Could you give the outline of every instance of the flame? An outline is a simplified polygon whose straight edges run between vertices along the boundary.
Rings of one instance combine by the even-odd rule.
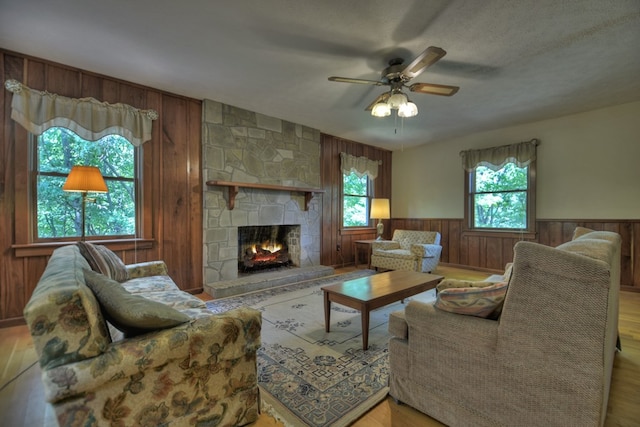
[[[265,243],[258,245],[264,250],[266,250],[272,253],[278,252],[282,249],[282,245],[280,244],[273,244],[270,242],[265,242]],[[251,247],[252,252],[255,254],[257,253],[256,244]]]

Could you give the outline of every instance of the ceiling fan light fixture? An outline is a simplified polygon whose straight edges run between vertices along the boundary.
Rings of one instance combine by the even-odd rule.
[[[377,117],[386,117],[390,115],[391,113],[391,109],[388,103],[384,102],[379,102],[374,105],[374,106],[371,111],[372,116]]]
[[[405,104],[399,107],[398,110],[398,116],[401,117],[407,117],[405,118],[417,116],[416,115],[418,114],[418,110],[416,104],[410,101]]]

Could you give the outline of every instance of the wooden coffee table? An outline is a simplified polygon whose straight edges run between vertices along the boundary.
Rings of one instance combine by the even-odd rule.
[[[363,350],[367,350],[368,346],[369,320],[370,311],[434,288],[442,280],[444,276],[408,271],[395,270],[347,281],[333,285],[322,287],[324,298],[325,328],[326,332],[330,332],[330,319],[331,303],[334,302],[361,311],[363,344]]]

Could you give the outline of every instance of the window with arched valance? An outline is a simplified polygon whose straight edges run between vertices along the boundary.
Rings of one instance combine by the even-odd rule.
[[[5,88],[13,93],[11,105],[11,118],[29,132],[30,155],[29,168],[29,185],[34,191],[30,192],[28,210],[33,216],[28,238],[30,242],[45,242],[78,238],[115,238],[123,239],[139,236],[143,208],[141,194],[142,178],[139,173],[142,153],[139,147],[152,137],[152,121],[159,116],[154,110],[142,110],[122,103],[112,104],[89,98],[74,99],[47,92],[32,89],[15,80],[6,80]],[[94,191],[82,186],[66,186],[65,182],[70,175],[70,170],[85,170],[77,167],[91,166],[98,169],[106,185],[108,194],[97,195],[87,198],[86,193]]]
[[[465,230],[469,231],[486,232],[517,233],[521,238],[525,232],[529,238],[535,233],[535,192],[536,166],[538,139],[523,142],[481,149],[473,149],[460,152],[465,173]]]
[[[378,167],[381,162],[377,160],[372,160],[362,156],[358,157],[343,152],[340,153],[341,161],[341,168],[343,180],[342,191],[342,226],[346,228],[355,227],[371,227],[370,209],[374,193],[373,184],[374,179],[378,176]]]

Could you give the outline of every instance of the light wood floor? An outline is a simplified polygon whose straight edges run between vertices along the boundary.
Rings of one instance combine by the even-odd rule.
[[[26,325],[0,329],[0,426],[24,427],[57,426],[54,413],[50,405],[45,402],[40,377],[41,371],[36,362],[36,356]],[[619,327],[623,351],[616,355],[607,417],[605,427],[631,427],[640,425],[640,293],[621,292]],[[442,426],[442,424],[408,406],[395,404],[391,398],[386,398],[352,425],[359,427],[383,427]],[[486,277],[487,273],[441,266],[435,273],[450,277],[475,280]],[[281,426],[283,425],[266,415],[262,415],[253,427]],[[338,271],[340,273],[353,270],[353,268],[345,268]]]

